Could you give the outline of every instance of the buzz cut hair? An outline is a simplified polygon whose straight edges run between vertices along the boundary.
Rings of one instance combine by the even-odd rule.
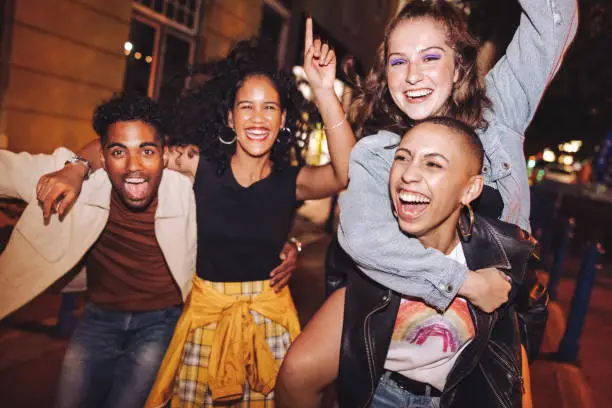
[[[463,140],[468,148],[468,150],[474,160],[474,166],[478,171],[479,175],[482,171],[484,160],[484,148],[480,138],[473,129],[462,121],[451,117],[440,116],[442,117],[432,117],[418,121],[416,121],[409,131],[421,125],[428,123],[445,127],[450,130],[455,134],[463,138]]]

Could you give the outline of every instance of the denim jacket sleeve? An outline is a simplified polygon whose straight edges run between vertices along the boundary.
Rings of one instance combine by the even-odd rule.
[[[529,194],[523,149],[523,134],[534,114],[547,85],[558,69],[564,53],[574,36],[577,28],[577,0],[520,0],[523,10],[520,25],[505,55],[487,76],[487,94],[493,103],[493,109],[484,114],[490,124],[489,130],[481,134],[490,169],[484,171],[488,183],[499,190],[504,201],[503,219],[529,230]],[[381,132],[376,135],[367,137],[357,144],[351,156],[349,188],[340,199],[341,212],[338,239],[343,248],[366,274],[378,282],[403,294],[420,298],[432,306],[442,310],[448,306],[465,280],[468,271],[465,267],[445,257],[437,251],[423,248],[419,242],[402,234],[392,214],[388,194],[388,177],[394,152],[383,147],[399,142],[399,137],[388,132]]]
[[[578,23],[577,0],[519,0],[523,11],[518,28],[504,55],[486,76],[486,91],[493,104],[492,119],[498,123],[506,126],[521,135],[525,132],[535,113],[546,88],[560,67],[564,54],[575,36]]]
[[[399,143],[400,136],[389,132],[382,131],[375,135],[369,136],[359,141],[352,151],[349,167],[350,182],[348,189],[340,196],[340,222],[338,230],[339,243],[364,273],[377,282],[407,296],[417,297],[439,310],[447,309],[465,280],[468,270],[464,265],[451,260],[435,249],[425,249],[417,239],[407,237],[400,230],[392,212],[388,189],[388,178],[395,151],[386,147]]]
[[[489,123],[489,128],[480,134],[486,152],[484,172],[486,183],[499,190],[504,202],[503,220],[518,225],[529,232],[530,198],[523,144],[525,131],[531,122],[546,88],[560,67],[564,54],[576,34],[578,22],[577,0],[519,0],[523,10],[519,26],[504,55],[486,76],[486,92],[492,103],[492,109],[485,111],[485,117]]]

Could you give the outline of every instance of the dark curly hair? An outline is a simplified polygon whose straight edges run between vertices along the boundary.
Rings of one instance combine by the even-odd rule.
[[[116,122],[133,121],[141,121],[152,126],[156,131],[157,135],[164,145],[165,138],[164,115],[161,109],[155,101],[145,95],[134,93],[122,93],[116,93],[109,99],[97,106],[94,112],[92,122],[93,128],[100,138],[100,141],[104,144],[110,126]]]
[[[254,39],[239,42],[225,59],[201,65],[191,72],[191,82],[198,82],[199,78],[205,78],[203,82],[185,91],[174,106],[171,119],[170,144],[179,145],[193,144],[198,146],[202,157],[217,164],[217,171],[220,175],[227,169],[231,157],[235,152],[236,144],[226,145],[219,141],[220,134],[224,139],[229,139],[227,123],[228,112],[232,110],[237,93],[247,79],[257,76],[263,76],[269,79],[279,94],[281,109],[286,112],[286,126],[291,132],[279,132],[277,140],[272,149],[270,157],[275,171],[280,171],[291,165],[292,157],[297,158],[299,165],[303,164],[302,153],[302,145],[295,136],[309,134],[318,115],[313,104],[307,101],[299,91],[294,76],[289,72],[276,70],[276,59],[269,51],[277,49]]]
[[[459,78],[453,87],[451,96],[441,115],[454,117],[474,128],[484,128],[488,125],[483,116],[483,109],[490,107],[490,101],[486,96],[484,87],[479,79],[476,61],[479,43],[469,32],[465,13],[446,0],[415,0],[405,5],[386,27],[383,43],[379,46],[373,67],[363,80],[352,71],[350,64],[345,64],[345,68],[356,89],[356,95],[351,112],[359,136],[368,135],[384,129],[402,133],[414,122],[396,106],[390,95],[386,75],[390,37],[396,27],[402,22],[419,18],[431,18],[445,27],[448,45],[455,51],[455,65],[459,70]]]

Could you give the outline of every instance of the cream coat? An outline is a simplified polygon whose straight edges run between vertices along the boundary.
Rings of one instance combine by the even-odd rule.
[[[84,183],[80,196],[62,221],[53,215],[48,225],[44,225],[41,207],[37,203],[35,190],[38,179],[45,174],[62,168],[65,162],[75,154],[61,147],[51,155],[34,155],[0,150],[0,197],[19,198],[29,203],[17,224],[4,251],[0,256],[0,320],[27,303],[76,266],[102,233],[109,216],[111,184],[105,170],[98,170]],[[195,272],[196,247],[197,243],[195,200],[191,181],[181,174],[170,170],[164,170],[158,193],[158,206],[155,216],[155,235],[184,301],[191,290],[192,277]]]

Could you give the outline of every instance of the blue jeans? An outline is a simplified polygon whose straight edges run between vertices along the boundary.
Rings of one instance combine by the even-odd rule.
[[[178,306],[150,312],[124,312],[104,309],[92,303],[87,303],[83,317],[76,327],[69,344],[63,361],[55,404],[55,408],[142,408],[154,382],[182,309]]]
[[[386,372],[382,377],[375,391],[371,408],[438,408],[440,403],[440,398],[422,395],[415,395],[399,387],[393,380],[389,378],[390,372]]]

